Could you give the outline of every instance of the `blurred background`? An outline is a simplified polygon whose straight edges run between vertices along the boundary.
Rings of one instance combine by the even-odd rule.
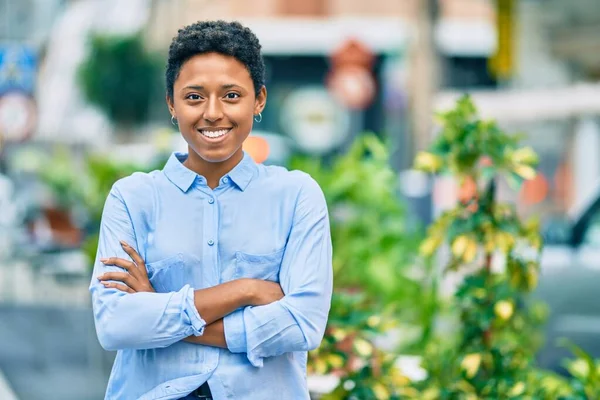
[[[163,74],[168,46],[179,27],[203,19],[239,20],[255,32],[261,42],[267,68],[268,104],[245,147],[257,161],[288,166],[296,155],[330,165],[367,132],[385,143],[407,231],[416,232],[457,201],[457,186],[445,178],[432,178],[411,168],[415,154],[428,146],[435,135],[432,113],[451,107],[461,94],[469,92],[482,115],[510,131],[526,133],[525,141],[540,155],[539,174],[515,191],[500,183],[497,197],[515,203],[521,216],[540,215],[545,242],[538,295],[549,305],[550,315],[545,331],[548,345],[539,353],[538,363],[559,370],[560,351],[551,346],[551,338],[568,336],[599,357],[600,307],[596,296],[600,273],[600,9],[597,0],[95,0],[0,0],[0,399],[102,399],[114,355],[101,349],[95,336],[88,289],[100,215],[106,194],[115,180],[134,171],[160,168],[172,151],[187,149],[172,125],[164,100]],[[440,286],[450,291],[451,281]]]

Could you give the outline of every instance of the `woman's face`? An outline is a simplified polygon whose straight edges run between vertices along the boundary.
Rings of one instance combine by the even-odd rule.
[[[180,131],[190,148],[205,161],[214,163],[227,161],[235,155],[241,159],[242,145],[252,129],[254,115],[262,111],[266,102],[266,88],[262,87],[258,96],[256,96],[252,79],[244,64],[233,57],[215,53],[206,53],[194,56],[184,63],[174,84],[173,99],[167,98],[170,112],[177,119]]]

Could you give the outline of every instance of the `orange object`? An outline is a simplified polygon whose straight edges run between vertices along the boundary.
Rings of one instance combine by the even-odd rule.
[[[523,184],[520,194],[520,198],[523,203],[529,205],[536,204],[544,200],[547,196],[549,189],[548,180],[539,172],[534,179],[526,180]]]
[[[458,200],[463,203],[466,203],[473,199],[477,197],[477,185],[472,177],[467,177],[462,184],[459,189],[458,196]]]
[[[567,210],[572,204],[572,187],[573,183],[572,176],[572,171],[570,165],[565,162],[559,165],[556,172],[554,179],[555,191],[554,195],[556,203],[563,210]]]
[[[375,56],[372,50],[365,44],[355,39],[348,39],[330,55],[330,61],[331,66],[326,78],[326,84],[329,90],[336,99],[342,104],[350,109],[359,110],[367,108],[373,101],[376,94],[376,83],[372,73],[372,68],[375,61]]]
[[[484,156],[479,159],[479,166],[484,167],[488,167],[493,165],[492,159],[488,156]]]
[[[353,66],[363,68],[367,70],[371,70],[375,61],[375,55],[369,47],[357,39],[352,38],[347,40],[331,54],[330,59],[332,66],[334,70],[339,68]]]
[[[269,155],[270,149],[267,140],[261,137],[255,136],[250,136],[243,142],[243,150],[249,154],[256,163],[262,163],[267,160]]]

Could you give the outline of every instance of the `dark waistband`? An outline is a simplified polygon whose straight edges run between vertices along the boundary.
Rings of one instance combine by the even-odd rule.
[[[210,390],[210,388],[207,382],[206,382],[200,386],[187,396],[186,395],[185,399],[196,399],[211,400],[213,399],[212,394]]]

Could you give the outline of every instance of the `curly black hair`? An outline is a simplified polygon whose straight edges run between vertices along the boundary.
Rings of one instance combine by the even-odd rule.
[[[168,96],[172,99],[174,84],[184,63],[195,55],[214,52],[233,57],[245,65],[249,72],[254,85],[255,92],[257,95],[264,84],[265,76],[265,66],[261,51],[261,46],[257,37],[249,28],[245,27],[238,22],[228,22],[220,20],[217,21],[200,21],[180,29],[176,37],[174,37],[170,45],[166,69],[166,88]]]

